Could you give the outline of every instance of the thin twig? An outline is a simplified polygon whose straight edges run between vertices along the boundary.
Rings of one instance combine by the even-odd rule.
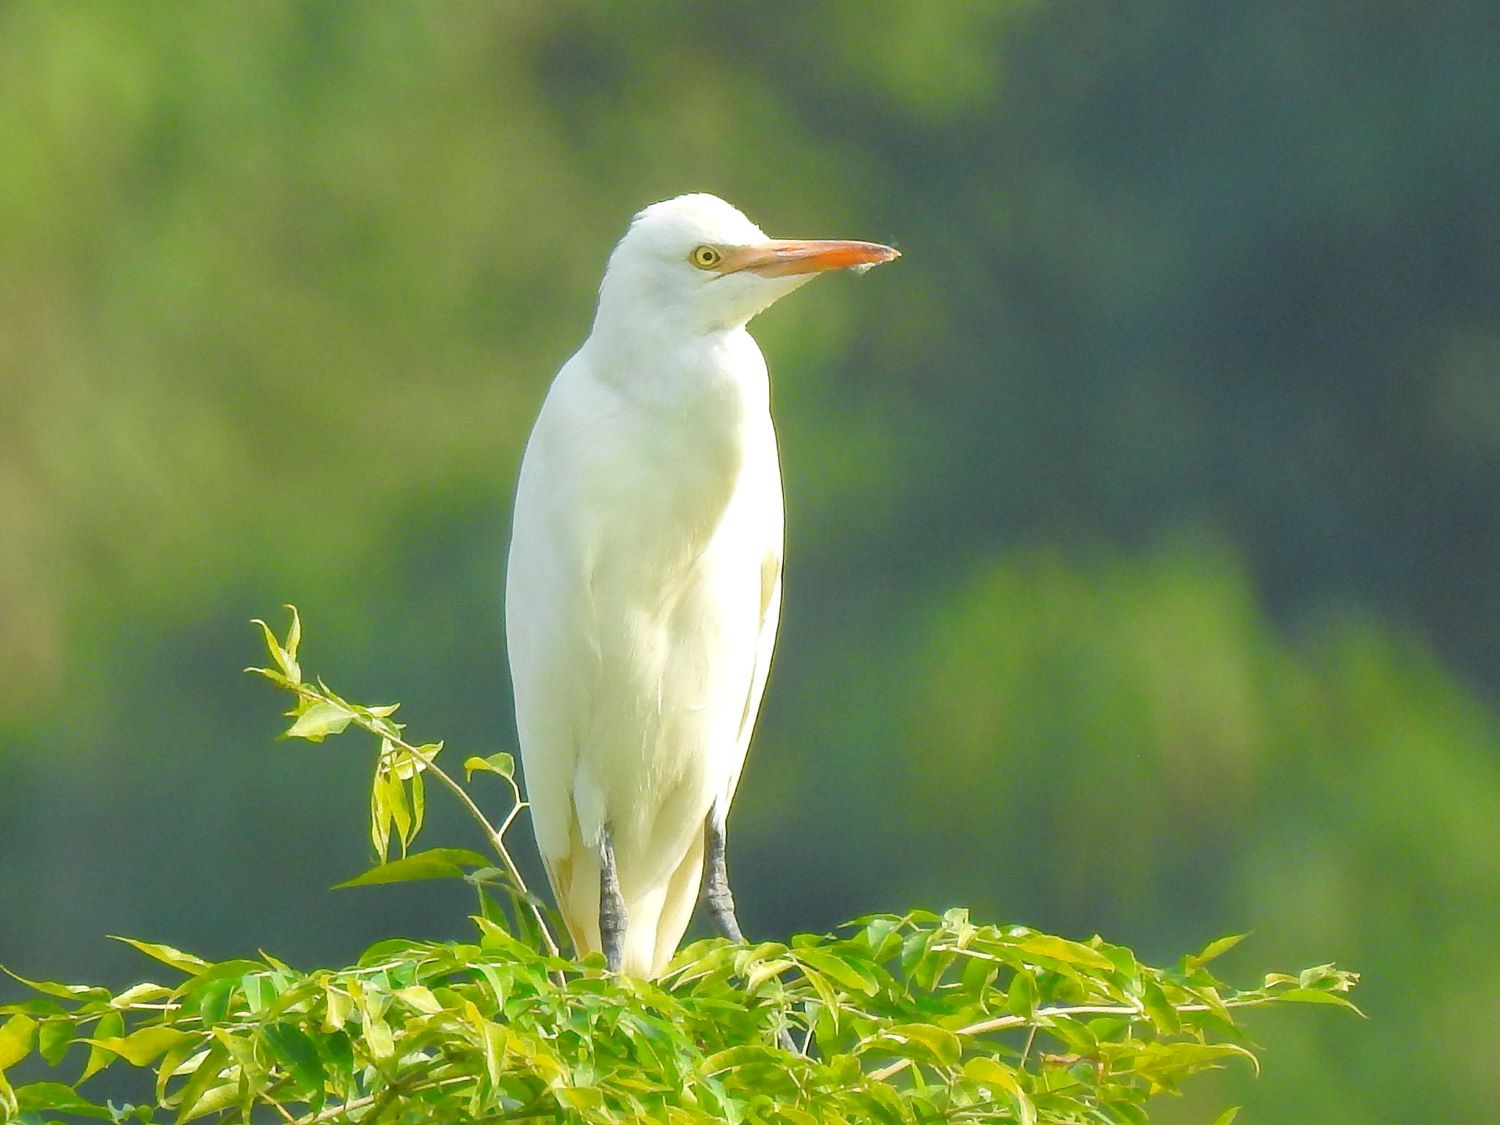
[[[542,912],[534,902],[519,869],[504,843],[503,833],[514,820],[514,808],[501,828],[497,828],[477,805],[467,791],[430,756],[402,738],[396,725],[384,718],[367,718],[351,705],[326,689],[303,682],[287,681],[294,692],[308,699],[333,705],[349,712],[355,725],[403,751],[431,772],[459,801],[466,810],[480,825],[505,870],[525,900],[550,955],[559,956],[560,951]],[[513,785],[515,796],[519,800],[519,790]]]
[[[504,844],[503,834],[514,818],[514,811],[499,830],[492,824],[460,784],[429,757],[403,740],[382,734],[387,739],[423,763],[460,801],[482,826],[507,873],[524,899],[536,923],[550,955],[559,956],[559,948],[551,934],[541,910],[531,899],[531,894],[518,867]]]
[[[1024,1066],[1034,1043],[1038,1027],[1034,1024],[1029,1030],[1026,1042],[1017,1065],[1019,1068]]]
[[[292,1125],[296,1125],[297,1119],[278,1101],[269,1093],[269,1092],[262,1094],[265,1099],[282,1117],[286,1121]]]

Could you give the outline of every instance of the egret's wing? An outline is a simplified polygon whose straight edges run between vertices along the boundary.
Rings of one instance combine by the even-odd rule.
[[[738,742],[727,781],[720,815],[726,815],[739,781],[766,686],[777,634],[781,606],[784,541],[784,519],[779,467],[773,431],[769,438],[769,468],[761,477],[764,494],[760,504],[760,522],[766,541],[760,569],[760,621],[754,665],[739,725]]]
[[[580,631],[558,624],[558,611],[572,599],[562,592],[565,580],[558,573],[541,574],[524,562],[517,566],[518,554],[514,548],[508,591],[508,635],[527,800],[536,840],[554,895],[577,948],[583,953],[594,947],[589,923],[595,920],[575,909],[575,879],[595,874],[582,838],[572,796],[580,746],[575,720],[588,690],[580,674],[587,666],[587,654],[577,642]]]
[[[596,919],[575,906],[584,893],[575,883],[598,876],[581,838],[573,795],[584,718],[598,670],[598,653],[585,555],[575,540],[577,530],[566,501],[569,484],[568,459],[552,424],[556,407],[550,395],[526,451],[518,485],[506,582],[507,637],[526,790],[535,836],[556,898],[577,947],[584,952],[597,945]]]

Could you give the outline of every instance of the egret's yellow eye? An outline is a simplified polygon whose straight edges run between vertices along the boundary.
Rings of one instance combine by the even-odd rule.
[[[697,268],[705,270],[712,269],[719,265],[722,260],[722,253],[709,245],[700,245],[691,252],[690,260]]]

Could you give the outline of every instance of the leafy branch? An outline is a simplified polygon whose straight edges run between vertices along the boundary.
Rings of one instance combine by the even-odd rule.
[[[459,849],[440,849],[409,856],[408,849],[423,825],[425,810],[423,775],[429,773],[448,789],[478,824],[500,863],[498,872],[482,861],[468,878],[478,886],[495,885],[507,892],[517,912],[525,912],[547,952],[556,957],[560,951],[540,902],[530,891],[506,844],[504,836],[526,805],[515,779],[513,755],[503,753],[465,760],[467,778],[480,771],[497,775],[509,785],[512,799],[509,811],[498,827],[486,816],[464,787],[435,761],[445,743],[412,744],[400,736],[405,726],[391,719],[400,704],[365,706],[342,699],[319,677],[311,681],[304,678],[298,656],[302,633],[300,617],[294,605],[287,607],[292,616],[284,644],[265,621],[256,619],[276,668],[252,667],[245,670],[262,676],[298,697],[287,716],[295,720],[282,737],[318,742],[354,726],[380,738],[371,793],[371,838],[380,866],[338,886],[344,887],[461,874],[460,865],[476,857]],[[396,833],[403,860],[388,863],[391,832]]]
[[[1144,1122],[1153,1096],[1177,1091],[1185,1079],[1237,1060],[1259,1070],[1257,1052],[1235,1020],[1242,1009],[1307,1004],[1357,1011],[1347,997],[1358,975],[1329,965],[1266,975],[1258,988],[1233,989],[1208,969],[1241,938],[1222,938],[1167,969],[1141,964],[1132,951],[1097,937],[1076,941],[1023,927],[975,924],[964,910],[866,916],[833,935],[798,935],[788,943],[731,944],[715,938],[682,949],[657,983],[609,974],[597,954],[580,963],[559,956],[542,907],[527,891],[503,841],[522,804],[508,755],[467,760],[465,773],[496,772],[512,786],[513,805],[497,827],[436,760],[442,744],[412,745],[391,718],[396,706],[363,707],[302,676],[297,653],[302,628],[295,612],[284,644],[264,628],[275,668],[254,670],[298,696],[287,736],[317,741],[354,725],[380,739],[371,802],[371,838],[381,863],[345,886],[453,875],[478,886],[481,909],[468,942],[381,941],[350,967],[301,972],[267,954],[215,963],[167,945],[123,939],[174,974],[122,990],[15,978],[29,997],[0,1007],[0,1120],[39,1125],[65,1117],[125,1122],[264,1121],[309,1125],[482,1121],[749,1123],[922,1125],[938,1121],[1047,1125]],[[407,853],[422,821],[424,778],[437,778],[480,823],[501,865],[461,848]],[[123,1064],[142,1076],[139,1104],[103,1103],[80,1089],[102,1071]],[[70,1055],[82,1062],[68,1082],[38,1075],[39,1063],[57,1069]],[[488,898],[487,885],[511,895],[509,916]],[[781,1049],[787,1031],[797,1031],[803,1050]],[[393,832],[403,855],[388,855]]]

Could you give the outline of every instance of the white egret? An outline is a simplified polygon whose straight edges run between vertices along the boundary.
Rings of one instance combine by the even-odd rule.
[[[752,317],[823,270],[869,267],[899,256],[889,247],[864,242],[771,240],[731,204],[711,195],[691,193],[641,210],[609,259],[590,336],[553,381],[526,448],[516,498],[506,593],[507,633],[521,751],[536,839],[567,927],[580,953],[602,950],[611,969],[649,978],[660,973],[683,937],[699,890],[720,932],[740,940],[725,868],[725,825],[764,688],[778,622],[783,535],[781,480],[764,357],[744,327]]]

